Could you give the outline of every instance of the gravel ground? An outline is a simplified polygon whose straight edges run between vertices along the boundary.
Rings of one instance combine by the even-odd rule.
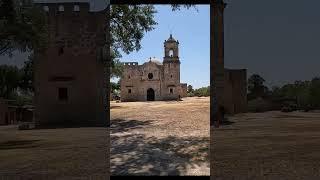
[[[209,135],[209,98],[184,98],[182,101],[131,102],[111,103],[111,123],[110,132],[111,139],[110,170],[112,175],[209,175],[210,171],[209,156],[209,146],[210,142]]]
[[[212,136],[211,167],[211,177],[216,180],[243,179],[250,179],[254,180],[258,179],[305,180],[320,179],[320,112],[299,112],[285,113],[273,111],[275,112],[241,114],[228,118],[233,124],[217,129],[211,130]]]
[[[17,126],[0,126],[0,179],[34,180],[41,179],[65,180],[84,179],[99,179],[104,180],[109,178],[108,166],[107,141],[108,132],[106,128],[75,128],[53,129],[25,130],[18,130]]]

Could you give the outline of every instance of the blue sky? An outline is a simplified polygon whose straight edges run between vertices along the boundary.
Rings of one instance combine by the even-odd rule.
[[[155,57],[162,61],[164,54],[163,41],[169,38],[171,32],[174,38],[179,41],[179,54],[181,63],[180,70],[181,82],[190,84],[195,88],[209,86],[210,82],[210,19],[209,15],[210,11],[209,5],[199,5],[195,8],[185,9],[183,8],[179,11],[172,11],[171,6],[165,5],[157,5],[156,8],[157,12],[155,16],[155,20],[158,24],[156,25],[154,30],[146,33],[141,43],[142,47],[138,52],[133,52],[128,55],[124,54],[120,61],[133,62],[138,62],[142,64],[147,61],[149,57]]]

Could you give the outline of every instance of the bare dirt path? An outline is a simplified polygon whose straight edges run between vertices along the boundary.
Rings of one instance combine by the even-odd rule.
[[[184,98],[183,101],[151,102],[139,102],[111,103],[111,125],[110,129],[111,137],[111,149],[110,160],[111,168],[110,170],[112,175],[209,175],[210,171],[209,156],[209,146],[210,142],[209,137],[209,98]]]
[[[250,113],[237,115],[229,119],[233,124],[217,129],[213,129],[211,138],[212,142],[211,167],[212,165],[211,174],[213,179],[279,179],[283,180],[310,179],[320,179],[320,112],[307,112],[309,113],[299,112],[286,113],[278,112],[267,112],[265,113]]]

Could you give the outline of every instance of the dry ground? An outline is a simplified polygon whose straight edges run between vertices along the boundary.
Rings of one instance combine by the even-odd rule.
[[[54,129],[28,130],[17,130],[17,126],[0,126],[0,179],[64,179],[68,180],[79,179],[100,179],[104,180],[109,178],[107,172],[107,164],[108,160],[107,153],[107,132],[106,128],[76,128]]]
[[[212,178],[217,180],[221,179],[225,180],[234,179],[279,179],[283,180],[310,179],[320,179],[320,112],[307,112],[309,113],[299,112],[286,113],[278,112],[267,112],[265,113],[255,113],[239,114],[229,119],[233,124],[217,129],[211,130],[212,149],[211,154],[213,158],[211,161],[211,172]]]
[[[210,171],[209,158],[209,146],[210,142],[209,137],[209,98],[184,98],[183,101],[141,102],[133,102],[111,103],[111,122],[110,133],[111,139],[110,170],[112,175],[209,175]]]
[[[111,146],[110,169],[113,174],[158,175],[209,175],[209,156],[208,152],[209,138],[209,98],[188,98],[181,102],[123,103],[111,103],[112,107],[111,112],[112,118],[110,131],[111,135]],[[211,155],[211,177],[218,179],[284,179],[292,180],[299,179],[320,179],[320,112],[294,112],[290,113],[272,112],[254,113],[241,114],[228,118],[233,123],[211,131],[212,148]],[[75,128],[31,130],[19,131],[16,126],[0,126],[0,179],[13,179],[17,177],[24,179],[83,179],[88,179],[89,175],[93,179],[106,179],[108,170],[108,138],[108,131],[104,128]]]

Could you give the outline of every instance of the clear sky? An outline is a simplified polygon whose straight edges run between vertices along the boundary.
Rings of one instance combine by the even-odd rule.
[[[315,76],[320,76],[320,13],[319,9],[320,5],[320,0],[267,0],[228,0],[228,5],[225,11],[225,67],[230,68],[247,68],[249,77],[252,73],[257,73],[267,80],[267,86],[280,85],[298,80],[309,80]],[[181,70],[181,81],[192,85],[195,87],[207,86],[209,83],[209,31],[210,27],[209,18],[209,6],[198,6],[198,12],[194,9],[172,12],[169,7],[161,6],[156,6],[157,10],[156,19],[158,23],[156,29],[146,34],[142,41],[142,49],[137,53],[133,53],[129,55],[124,55],[123,60],[144,62],[150,57],[154,56],[162,60],[163,54],[163,41],[168,38],[171,30],[174,37],[179,40],[180,44]],[[0,64],[6,63],[20,65],[26,59],[26,55],[18,55],[10,59],[4,56],[0,56]]]
[[[181,63],[180,67],[181,71],[180,72],[181,82],[190,84],[195,88],[197,88],[210,85],[210,19],[209,15],[210,11],[209,5],[200,5],[195,8],[185,9],[183,8],[179,11],[173,11],[170,5],[157,5],[156,8],[157,12],[155,16],[155,21],[158,23],[153,31],[146,33],[141,43],[142,47],[138,52],[134,52],[128,55],[124,54],[121,60],[129,62],[134,61],[138,62],[142,64],[147,61],[151,57],[155,57],[161,61],[163,60],[164,52],[163,42],[170,37],[170,31],[174,38],[179,41],[179,54]]]

